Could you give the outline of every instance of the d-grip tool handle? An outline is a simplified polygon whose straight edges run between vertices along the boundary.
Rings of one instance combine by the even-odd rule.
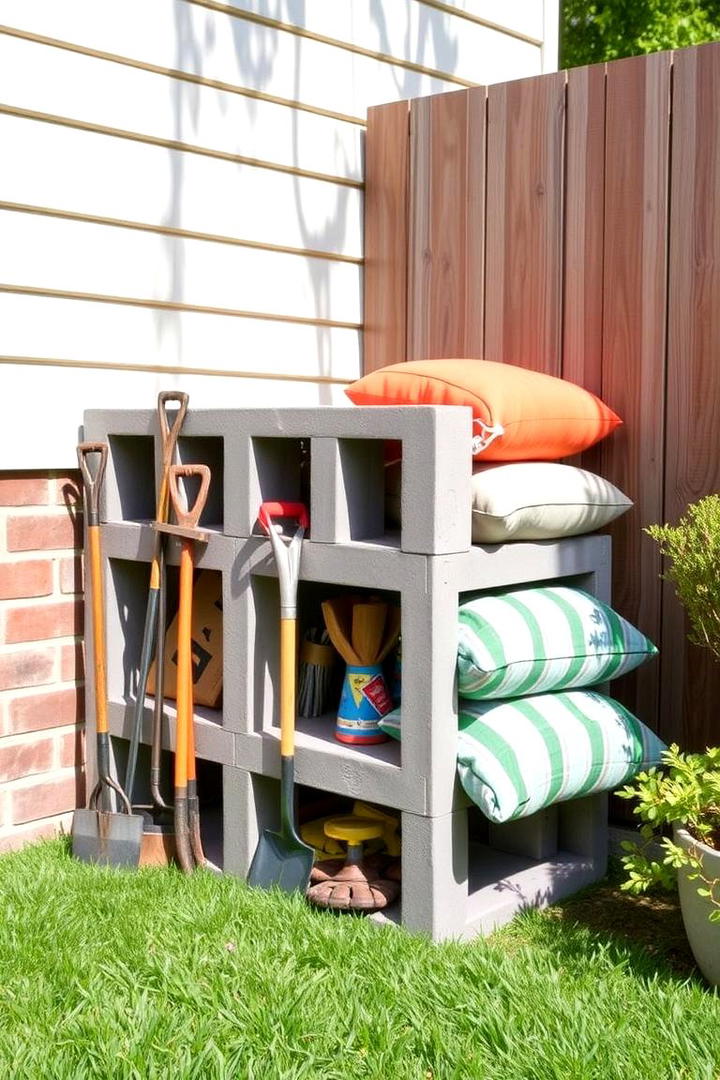
[[[83,442],[77,446],[77,456],[86,494],[87,506],[87,526],[99,526],[99,497],[102,486],[107,462],[108,450],[107,444],[103,443]],[[90,456],[95,454],[99,455],[99,459],[93,471],[90,467],[88,460]]]
[[[158,416],[163,448],[163,464],[165,468],[171,464],[177,440],[187,412],[189,397],[188,393],[172,391],[163,391],[158,396]],[[178,403],[178,409],[171,427],[167,415],[167,405],[171,402]]]
[[[171,503],[179,526],[185,529],[196,529],[201,515],[206,503],[211,476],[209,466],[197,464],[198,465],[171,465],[168,471],[169,487]],[[193,505],[186,508],[180,494],[177,481],[179,477],[194,477],[200,477],[200,486]]]
[[[303,503],[283,501],[268,501],[262,503],[259,510],[258,519],[267,532],[271,533],[271,517],[284,517],[296,519],[303,530],[308,528],[309,522],[309,517],[307,509]]]

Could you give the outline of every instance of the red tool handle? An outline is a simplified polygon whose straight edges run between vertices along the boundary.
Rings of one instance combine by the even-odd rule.
[[[261,504],[258,516],[259,521],[269,534],[270,530],[270,522],[272,517],[280,517],[295,518],[302,529],[307,529],[309,522],[309,517],[307,509],[303,503],[284,501],[266,501]]]

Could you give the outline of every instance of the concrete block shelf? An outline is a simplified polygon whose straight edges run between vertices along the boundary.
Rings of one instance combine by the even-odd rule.
[[[403,715],[410,718],[402,740],[363,748],[341,744],[334,739],[334,715],[297,719],[296,780],[304,789],[378,803],[402,814],[403,902],[395,916],[404,926],[439,938],[485,932],[523,907],[563,896],[605,872],[605,829],[601,798],[568,804],[553,816],[538,815],[514,828],[481,826],[456,780],[457,696],[455,682],[457,606],[464,593],[524,582],[564,579],[608,600],[610,569],[610,538],[594,535],[560,541],[470,546],[470,411],[462,408],[425,406],[402,408],[200,410],[188,414],[178,448],[181,460],[209,463],[214,478],[205,526],[212,535],[197,551],[197,566],[221,576],[223,605],[223,699],[219,709],[196,709],[197,750],[221,788],[222,858],[225,871],[245,875],[261,828],[277,825],[279,772],[278,649],[279,589],[269,540],[253,533],[261,500],[302,498],[310,504],[311,528],[302,550],[298,604],[301,625],[317,615],[320,600],[348,589],[388,597],[400,606],[403,655]],[[86,414],[85,438],[109,442],[110,456],[102,516],[107,601],[109,721],[119,761],[130,732],[153,538],[154,486],[160,470],[160,441],[154,412],[93,411]],[[383,513],[385,444],[402,441],[401,529],[386,526]],[[171,604],[180,544],[171,538],[168,545],[168,593]],[[174,707],[167,702],[166,747],[174,744]],[[151,697],[146,703],[143,742],[150,741]],[[88,710],[92,719],[92,686],[88,684]]]

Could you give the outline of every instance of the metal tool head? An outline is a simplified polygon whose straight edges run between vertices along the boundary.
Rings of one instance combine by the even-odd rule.
[[[82,861],[118,867],[137,867],[139,863],[143,828],[143,818],[131,813],[129,803],[121,788],[106,775],[102,775],[101,780],[92,792],[87,809],[79,809],[74,812],[72,831],[72,854]],[[119,813],[100,808],[100,799],[104,788],[110,787],[115,791],[126,811]]]
[[[257,846],[247,878],[248,884],[254,887],[270,888],[276,886],[289,893],[299,890],[304,894],[308,886],[314,859],[314,849],[306,844],[294,833],[279,833],[264,829]]]
[[[142,817],[100,810],[80,809],[74,812],[72,831],[72,854],[82,861],[116,867],[135,868],[139,864],[143,827]]]

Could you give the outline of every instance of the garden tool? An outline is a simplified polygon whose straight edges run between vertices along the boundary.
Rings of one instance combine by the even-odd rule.
[[[168,491],[177,524],[158,523],[154,526],[158,531],[170,533],[181,537],[179,586],[177,665],[177,702],[175,766],[174,816],[177,857],[183,871],[188,874],[197,866],[205,866],[206,862],[201,843],[195,764],[194,732],[192,640],[193,542],[207,542],[209,534],[196,527],[205,505],[210,482],[210,469],[205,465],[171,465],[168,470]],[[176,481],[181,477],[199,477],[200,485],[194,503],[184,508]]]
[[[97,764],[98,781],[90,796],[87,809],[75,811],[72,829],[72,849],[74,856],[84,861],[124,867],[137,866],[140,854],[142,819],[133,815],[126,793],[110,775],[110,753],[107,712],[106,654],[102,556],[99,517],[99,496],[105,471],[108,449],[106,443],[81,443],[77,449],[79,465],[83,479],[86,503],[87,539],[87,554],[89,558],[89,579],[92,603],[92,626]],[[115,792],[122,811],[113,813],[110,791]],[[90,469],[89,458],[99,455],[94,472]]]
[[[302,503],[266,502],[260,506],[259,521],[269,534],[276,563],[280,589],[280,708],[281,742],[280,833],[265,829],[259,840],[247,878],[249,885],[267,888],[276,885],[288,893],[298,889],[304,892],[308,883],[314,856],[313,848],[303,842],[298,834],[294,800],[294,744],[296,697],[297,591],[302,540],[308,524],[307,510]],[[298,522],[298,527],[287,545],[272,517],[292,518]]]
[[[348,665],[345,676],[338,713],[335,736],[340,742],[365,745],[383,742],[389,737],[379,728],[378,720],[392,710],[392,703],[383,672],[382,663],[398,640],[400,626],[400,608],[379,599],[361,596],[343,595],[323,602],[322,611],[332,643]]]
[[[153,717],[150,780],[151,805],[133,808],[143,817],[144,825],[141,864],[161,864],[170,862],[174,847],[172,814],[159,789],[162,739],[164,634],[166,614],[165,567],[165,552],[164,533],[155,531],[149,586],[135,706],[124,788],[132,802],[136,768],[150,668],[154,653],[157,653],[155,694]],[[174,458],[177,441],[187,411],[188,395],[181,392],[168,391],[159,393],[157,407],[162,444],[162,472],[156,500],[156,524],[167,523],[169,506],[168,472]],[[167,405],[174,401],[179,405],[171,427],[168,420]]]
[[[387,877],[390,859],[376,856],[365,859],[363,855],[363,841],[380,839],[384,832],[384,821],[351,815],[327,819],[323,827],[328,836],[347,842],[347,856],[343,864],[336,860],[328,860],[313,868],[312,883],[306,894],[309,901],[317,906],[350,911],[361,911],[367,913],[385,908],[398,897],[400,889],[399,881]]]

